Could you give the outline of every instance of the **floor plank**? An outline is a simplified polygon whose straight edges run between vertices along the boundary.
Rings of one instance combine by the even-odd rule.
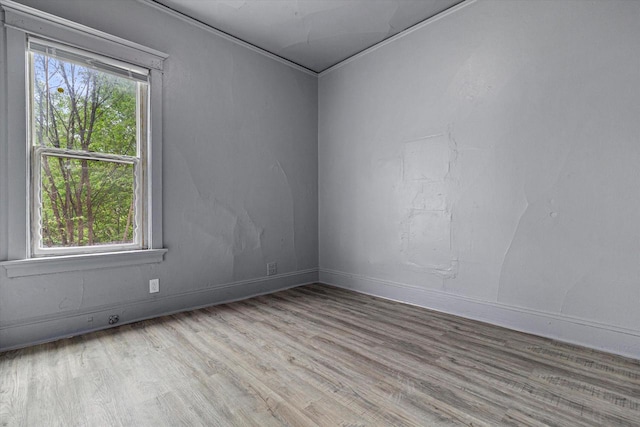
[[[512,331],[487,324],[318,284],[242,301],[173,315],[50,343],[0,354],[0,426],[237,426],[434,426],[457,425],[482,426],[640,426],[640,361]]]

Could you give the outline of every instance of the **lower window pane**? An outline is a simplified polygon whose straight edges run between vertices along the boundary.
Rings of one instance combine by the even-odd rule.
[[[40,246],[44,248],[133,243],[135,226],[134,165],[97,160],[89,160],[51,156],[44,154],[41,160],[41,239]]]

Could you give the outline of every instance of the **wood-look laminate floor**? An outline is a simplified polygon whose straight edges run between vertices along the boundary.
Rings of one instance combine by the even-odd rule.
[[[321,285],[312,285],[239,302],[173,315],[51,343],[0,354],[0,425],[5,426],[241,426],[332,426],[549,425],[640,426],[640,362],[389,301]]]

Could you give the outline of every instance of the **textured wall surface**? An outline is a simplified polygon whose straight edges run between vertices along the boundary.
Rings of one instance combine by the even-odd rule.
[[[376,284],[386,284],[385,296],[429,306],[431,302],[403,295],[404,290],[433,290],[439,299],[452,296],[524,313],[540,313],[640,337],[640,194],[638,190],[640,155],[640,2],[620,1],[479,1],[467,5],[407,35],[321,76],[319,85],[320,243],[321,280],[345,284],[361,280],[363,290],[375,291]],[[523,324],[517,327],[590,344],[587,340]],[[640,355],[640,347],[608,349]],[[470,314],[454,304],[449,310],[462,315]],[[495,320],[490,313],[476,317]]]
[[[164,75],[163,171],[164,243],[169,250],[162,264],[115,268],[9,279],[2,274],[0,281],[0,348],[35,339],[40,339],[78,329],[104,326],[103,314],[97,313],[91,324],[84,315],[69,321],[63,320],[76,314],[109,309],[121,313],[121,319],[125,320],[251,294],[297,283],[296,275],[265,283],[251,283],[216,293],[205,291],[222,285],[265,278],[267,262],[277,261],[278,273],[287,275],[317,269],[318,255],[317,230],[317,77],[301,72],[135,1],[23,0],[25,4],[167,53]],[[160,294],[148,295],[148,281],[152,278],[160,278]],[[26,324],[31,328],[26,332],[19,327]],[[301,279],[314,275],[303,273]]]

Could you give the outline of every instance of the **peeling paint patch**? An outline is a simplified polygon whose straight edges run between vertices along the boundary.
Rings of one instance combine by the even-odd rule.
[[[403,151],[403,181],[415,181],[438,182],[443,180],[448,172],[449,166],[450,151],[448,141],[444,134],[427,136],[417,140],[404,143]]]
[[[404,143],[402,147],[401,164],[401,184],[399,189],[402,209],[400,225],[401,255],[406,266],[433,274],[443,278],[455,278],[458,271],[458,260],[453,249],[452,234],[452,209],[446,196],[453,181],[451,177],[451,167],[457,156],[455,142],[450,131],[427,136]]]
[[[191,245],[200,248],[205,258],[209,259],[211,268],[215,267],[218,272],[223,269],[229,273],[229,280],[235,279],[242,269],[246,269],[246,263],[251,262],[262,264],[263,255],[262,250],[264,234],[264,228],[254,222],[248,212],[244,209],[235,210],[223,201],[216,198],[211,199],[200,199],[195,203],[184,208],[183,219],[190,229]]]
[[[411,208],[416,210],[435,211],[443,211],[447,210],[446,191],[446,186],[444,182],[435,182],[433,183],[422,183],[411,189],[412,191],[406,196],[409,197],[413,196],[413,199],[411,203]]]
[[[260,250],[261,246],[261,240],[264,230],[253,222],[246,211],[244,210],[234,217],[235,223],[233,227],[233,245],[232,252],[234,256],[250,250]]]
[[[440,276],[450,278],[455,276],[456,269],[453,264],[457,264],[457,260],[452,260],[451,247],[451,216],[445,211],[425,211],[413,210],[403,222],[402,247],[402,252],[405,258],[405,263],[413,267],[419,268]]]
[[[69,299],[65,297],[58,305],[59,309],[63,310],[68,309],[73,307],[73,302]]]

